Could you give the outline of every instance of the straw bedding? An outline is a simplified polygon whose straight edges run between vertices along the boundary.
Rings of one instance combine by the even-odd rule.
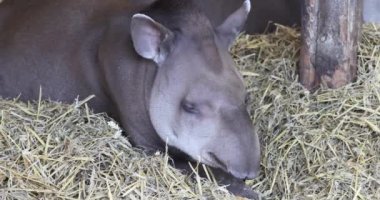
[[[305,90],[297,81],[296,68],[299,52],[299,31],[278,25],[277,33],[264,35],[242,35],[231,50],[246,81],[249,94],[249,110],[261,138],[262,150],[261,173],[258,178],[247,182],[255,190],[267,199],[380,199],[380,26],[364,25],[363,36],[360,46],[358,78],[356,82],[336,90],[323,88],[312,94]],[[103,114],[95,114],[86,106],[90,98],[69,105],[41,100],[27,103],[14,100],[0,100],[0,199],[233,199],[225,189],[206,179],[187,177],[167,164],[168,158],[164,153],[148,156],[139,150],[132,148],[114,121]]]
[[[247,74],[246,78],[251,96],[250,107],[253,120],[258,127],[261,135],[263,148],[262,171],[258,181],[252,182],[257,190],[274,199],[380,199],[380,85],[380,28],[373,25],[366,25],[363,29],[363,37],[360,45],[358,78],[357,82],[336,90],[321,89],[312,94],[302,88],[296,80],[296,66],[299,47],[299,33],[286,27],[279,27],[277,33],[272,35],[252,36],[243,36],[238,40],[238,44],[234,49],[241,70]]]

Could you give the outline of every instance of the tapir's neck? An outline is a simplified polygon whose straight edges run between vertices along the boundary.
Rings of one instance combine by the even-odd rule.
[[[123,127],[131,137],[133,143],[146,148],[159,149],[165,146],[157,134],[151,123],[148,110],[150,95],[157,68],[153,62],[148,60],[144,59],[135,52],[129,33],[129,25],[125,23],[130,20],[130,16],[118,16],[110,25],[106,32],[103,40],[99,47],[99,55],[103,62],[100,67],[104,70],[104,74],[108,87],[109,93],[115,105],[114,105],[119,112],[116,114]]]
[[[125,14],[121,13],[113,16],[109,23],[108,29],[105,34],[99,49],[99,54],[103,63],[101,63],[111,98],[115,104],[115,109],[112,110],[118,110],[117,116],[123,127],[129,133],[133,142],[138,145],[154,149],[160,149],[166,146],[156,132],[151,122],[149,113],[150,97],[151,92],[157,70],[157,66],[152,61],[144,59],[135,52],[130,35],[129,24],[133,13]],[[178,31],[182,34],[190,35],[194,34],[199,35],[208,35],[212,34],[212,28],[206,17],[194,6],[190,0],[160,0],[142,12],[148,15],[169,29]]]

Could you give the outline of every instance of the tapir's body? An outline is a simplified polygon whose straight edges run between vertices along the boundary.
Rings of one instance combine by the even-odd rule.
[[[365,21],[363,22],[380,24],[380,1],[378,0],[363,0],[363,20]]]
[[[64,0],[5,0],[0,6],[0,95],[4,98],[13,98],[18,97],[22,100],[37,100],[41,87],[43,98],[70,103],[78,97],[82,99],[92,94],[96,96],[90,103],[91,108],[98,112],[105,112],[116,119],[126,131],[134,145],[149,150],[165,150],[165,142],[172,148],[178,149],[191,157],[213,167],[221,169],[239,179],[254,178],[259,171],[260,157],[259,144],[244,103],[245,91],[243,82],[228,51],[229,46],[242,28],[250,10],[250,4],[248,0],[219,26],[213,26],[197,6],[189,0],[164,0],[155,2],[147,0],[143,1],[133,0]]]
[[[150,89],[156,69],[151,62],[137,56],[132,47],[129,35],[130,21],[135,7],[130,6],[127,1],[111,0],[107,1],[97,0],[91,1],[79,0],[67,0],[63,2],[47,0],[27,1],[12,0],[4,2],[0,9],[0,13],[6,14],[0,18],[1,29],[0,34],[0,94],[4,97],[16,97],[20,95],[21,100],[37,99],[41,85],[43,97],[65,102],[72,102],[76,97],[84,98],[92,94],[97,96],[90,103],[92,108],[97,112],[106,112],[119,120],[126,118],[133,113],[130,124],[141,123],[148,119],[145,109],[147,101],[143,98],[150,98],[144,92]],[[162,147],[161,141],[154,132],[149,122],[145,122],[143,126],[133,126],[127,131],[144,133],[144,135],[133,135],[133,141],[144,147],[155,149]],[[122,110],[118,110],[120,105],[124,105]],[[20,4],[16,6],[12,4]]]

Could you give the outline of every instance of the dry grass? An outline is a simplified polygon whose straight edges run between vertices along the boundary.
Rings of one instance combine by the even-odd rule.
[[[147,156],[137,149],[133,149],[125,137],[121,136],[121,132],[116,123],[104,115],[91,113],[84,104],[87,100],[68,106],[56,103],[41,102],[32,104],[28,104],[12,101],[0,101],[0,108],[1,112],[0,119],[0,199],[118,199],[122,198],[133,199],[182,199],[187,198],[198,199],[204,196],[213,196],[217,198],[226,198],[225,190],[208,181],[200,180],[198,183],[183,175],[168,164],[168,157],[161,154],[154,156]]]
[[[260,192],[268,199],[380,199],[380,27],[366,24],[358,58],[360,62],[358,82],[336,90],[322,89],[313,94],[307,93],[297,81],[296,68],[299,45],[299,33],[295,30],[280,26],[275,34],[252,36],[244,35],[240,37],[232,51],[246,80],[249,93],[251,95],[249,108],[262,140],[262,170],[258,179],[248,182],[256,191]],[[120,135],[120,131],[109,118],[102,114],[93,114],[86,106],[87,99],[68,105],[44,101],[29,103],[5,100],[0,100],[0,199],[205,199],[233,199],[224,188],[216,186],[213,182],[202,179],[191,179],[181,174],[166,163],[169,158],[164,155],[147,156],[138,150],[132,148],[126,139]]]
[[[253,36],[241,36],[233,50],[241,70],[245,76],[250,94],[250,108],[254,123],[258,126],[263,151],[262,164],[262,172],[258,180],[251,182],[256,190],[261,192],[269,199],[380,199],[380,27],[372,25],[364,26],[362,43],[360,44],[358,81],[347,86],[336,90],[321,89],[312,95],[297,82],[296,68],[299,46],[299,33],[295,30],[279,26],[276,34]]]

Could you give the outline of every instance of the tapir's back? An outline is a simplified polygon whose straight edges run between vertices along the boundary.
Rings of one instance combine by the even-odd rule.
[[[99,78],[101,71],[93,68],[97,65],[97,48],[107,27],[111,23],[109,15],[120,15],[140,9],[151,0],[138,1],[134,0],[129,1],[115,0],[63,0],[5,0],[0,6],[0,96],[9,98],[16,97],[21,93],[21,99],[36,99],[40,85],[45,97],[63,101],[71,101],[79,95],[83,97],[95,93],[99,99],[106,96],[102,90],[102,83]],[[125,21],[125,27],[129,26],[129,22]]]

